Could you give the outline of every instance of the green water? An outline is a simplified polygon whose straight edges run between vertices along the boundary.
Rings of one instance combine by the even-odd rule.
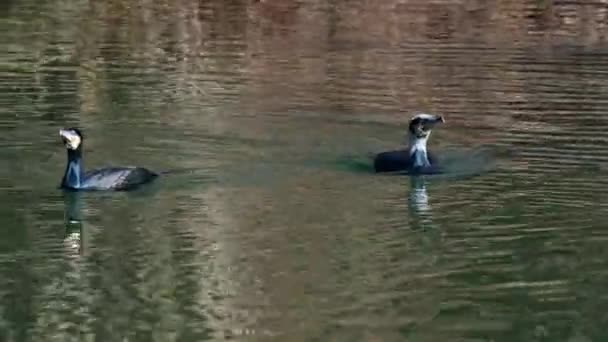
[[[608,49],[603,5],[540,1],[501,1],[493,3],[466,1],[164,1],[4,0],[0,6],[0,279],[0,341],[195,341],[216,340],[293,341],[606,341],[608,265],[607,195],[608,145]],[[59,127],[78,126],[85,132],[85,166],[138,165],[155,170],[188,170],[162,177],[155,184],[132,193],[64,194],[57,188],[65,166],[65,152],[58,135]],[[370,174],[368,155],[403,144],[408,118],[416,111],[444,114],[447,123],[433,132],[429,147],[449,160],[455,172],[449,177],[413,178]],[[477,152],[491,150],[491,157]]]

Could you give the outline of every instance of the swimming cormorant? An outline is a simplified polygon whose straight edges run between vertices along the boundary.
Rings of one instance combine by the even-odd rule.
[[[76,128],[69,128],[58,131],[67,151],[67,163],[64,175],[60,187],[68,190],[104,190],[127,191],[153,180],[159,175],[149,170],[141,167],[111,167],[92,170],[85,173],[82,157],[83,149],[83,142],[84,138],[80,130]]]
[[[412,118],[409,124],[409,144],[407,149],[390,151],[384,152],[377,154],[374,160],[374,167],[376,172],[386,172],[405,171],[411,174],[431,174],[440,172],[439,166],[437,165],[436,160],[427,150],[427,142],[433,127],[437,124],[445,122],[441,115],[434,115],[421,113]]]

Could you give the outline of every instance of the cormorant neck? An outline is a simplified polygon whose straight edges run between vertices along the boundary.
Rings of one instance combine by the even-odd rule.
[[[427,146],[428,134],[426,137],[420,138],[410,134],[409,143],[409,148],[408,148],[411,160],[412,160],[412,167],[417,168],[430,167],[431,165],[427,153]]]
[[[61,185],[64,188],[68,188],[77,189],[81,187],[81,184],[84,178],[84,169],[82,161],[82,149],[78,148],[77,150],[67,150],[67,157],[68,159],[63,179]]]

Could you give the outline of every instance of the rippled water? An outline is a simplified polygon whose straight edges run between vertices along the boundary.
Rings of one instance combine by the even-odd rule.
[[[570,1],[500,1],[493,4],[471,1],[221,1],[4,1],[0,7],[0,124],[0,341],[200,341],[204,340],[357,341],[605,341],[608,306],[607,192],[608,142],[608,46],[605,41],[607,11],[602,1],[582,5]],[[66,160],[56,131],[66,125],[84,129],[86,166],[137,164],[156,170],[181,170],[138,192],[114,194],[64,194],[57,189]],[[408,119],[416,110],[443,114],[448,122],[433,133],[429,145],[455,166],[450,177],[413,178],[375,175],[369,171],[369,155],[402,144]]]

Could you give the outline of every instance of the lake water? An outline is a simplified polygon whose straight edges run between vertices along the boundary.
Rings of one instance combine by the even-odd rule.
[[[287,341],[606,341],[608,320],[608,113],[608,11],[604,0],[587,4],[559,1],[341,1],[303,0],[297,1],[3,0],[0,6],[0,213],[0,341],[193,341],[216,340]],[[65,166],[65,154],[57,129],[76,125],[85,132],[85,166],[140,165],[156,170],[179,170],[134,193],[64,194],[57,188]],[[447,122],[432,133],[430,149],[452,156],[457,170],[452,177],[379,176],[371,173],[369,155],[402,145],[410,116],[417,111],[443,114]],[[491,158],[475,158],[480,149],[491,151]]]

